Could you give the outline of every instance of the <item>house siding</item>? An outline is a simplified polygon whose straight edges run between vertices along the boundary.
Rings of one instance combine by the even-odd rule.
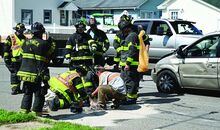
[[[13,22],[15,22],[14,18],[13,20],[14,13],[13,15],[14,5],[13,7],[14,3],[13,4],[14,0],[0,0],[0,6],[1,4],[0,10],[0,14],[1,18],[0,23],[0,35],[5,36],[10,34],[14,31],[12,29],[13,25]]]
[[[140,6],[140,11],[138,15],[138,17],[143,18],[141,16],[141,12],[153,12],[153,18],[160,18],[161,16],[161,11],[157,9],[157,6],[163,2],[165,1],[163,0],[148,0],[148,1],[144,3],[144,4]]]
[[[179,18],[182,19],[187,20],[194,21],[196,22],[196,26],[200,29],[205,33],[207,33],[220,30],[219,23],[220,25],[220,12],[219,12],[216,10],[204,5],[197,2],[193,0],[175,0],[175,2],[174,2],[168,6],[165,10],[162,11],[162,18],[170,18],[170,16],[169,11],[174,10],[179,10]]]

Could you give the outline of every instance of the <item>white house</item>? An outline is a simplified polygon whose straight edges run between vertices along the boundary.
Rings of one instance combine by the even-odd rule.
[[[65,30],[65,33],[69,32],[73,32],[74,28],[73,26],[69,27],[67,26],[72,25],[72,21],[75,17],[75,13],[78,9],[78,7],[73,4],[71,0],[0,0],[0,18],[1,16],[0,25],[0,35],[4,36],[13,33],[12,27],[13,28],[16,24],[16,23],[20,22],[25,24],[27,28],[30,28],[31,23],[37,22],[41,22],[45,26],[46,30],[51,32],[56,31],[60,31]],[[55,30],[54,27],[57,27],[61,29]]]
[[[205,33],[207,33],[220,30],[220,9],[210,4],[205,2],[202,0],[167,0],[165,1],[156,8],[163,10],[162,11],[162,18],[177,19],[182,19],[196,22],[196,26],[200,29]]]

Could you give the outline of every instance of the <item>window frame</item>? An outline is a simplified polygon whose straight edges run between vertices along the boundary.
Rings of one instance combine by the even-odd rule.
[[[25,24],[26,25],[31,25],[33,22],[33,10],[29,9],[21,9],[21,23]],[[26,21],[25,23],[24,13],[29,13],[30,14],[30,18],[28,24]]]
[[[43,23],[46,24],[51,24],[52,22],[52,10],[46,9],[44,9],[43,12]],[[49,16],[45,16],[45,13],[49,13]],[[45,17],[50,17],[47,19],[49,19],[47,22]]]

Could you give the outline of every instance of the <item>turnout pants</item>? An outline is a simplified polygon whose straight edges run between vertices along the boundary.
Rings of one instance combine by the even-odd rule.
[[[42,107],[43,109],[45,99],[44,95],[41,94],[41,82],[34,83],[30,82],[24,81],[23,87],[24,93],[23,98],[21,104],[21,109],[28,111],[31,111],[31,107],[32,109],[32,111],[36,112],[42,112]],[[33,94],[34,95],[34,99],[33,108],[32,105]]]
[[[14,91],[19,90],[20,90],[20,82],[21,82],[18,76],[17,77],[17,73],[20,67],[21,63],[19,62],[12,62],[11,65],[6,65],[8,69],[10,72],[10,78],[11,86],[10,84],[12,91],[16,90]]]
[[[130,70],[124,70],[124,67],[122,67],[121,72],[121,76],[125,83],[126,87],[126,94],[128,99],[135,99],[136,101],[137,97],[137,94],[139,86],[140,77],[140,73],[138,72],[137,71],[137,67],[130,67]]]

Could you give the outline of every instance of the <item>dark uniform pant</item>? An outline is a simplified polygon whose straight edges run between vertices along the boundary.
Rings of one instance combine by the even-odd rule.
[[[21,109],[25,109],[27,111],[31,111],[32,101],[33,95],[34,93],[34,101],[32,109],[32,111],[37,112],[42,112],[42,107],[43,109],[45,99],[44,95],[41,94],[41,82],[35,83],[24,81],[23,88],[24,93],[23,98],[21,104]]]
[[[95,54],[94,57],[94,65],[98,65],[105,66],[105,59],[103,55],[101,55]]]
[[[20,67],[21,63],[19,62],[12,62],[11,65],[6,65],[9,70],[11,74],[10,77],[11,84],[11,88],[14,92],[14,90],[17,91],[15,90],[20,90],[20,84],[21,80],[20,82],[18,75],[17,77],[17,73]]]
[[[137,67],[130,67],[130,70],[124,70],[124,67],[122,67],[121,72],[121,76],[124,81],[126,86],[126,90],[127,98],[132,99],[137,99],[137,94],[139,86],[140,76],[139,72],[137,72]]]

